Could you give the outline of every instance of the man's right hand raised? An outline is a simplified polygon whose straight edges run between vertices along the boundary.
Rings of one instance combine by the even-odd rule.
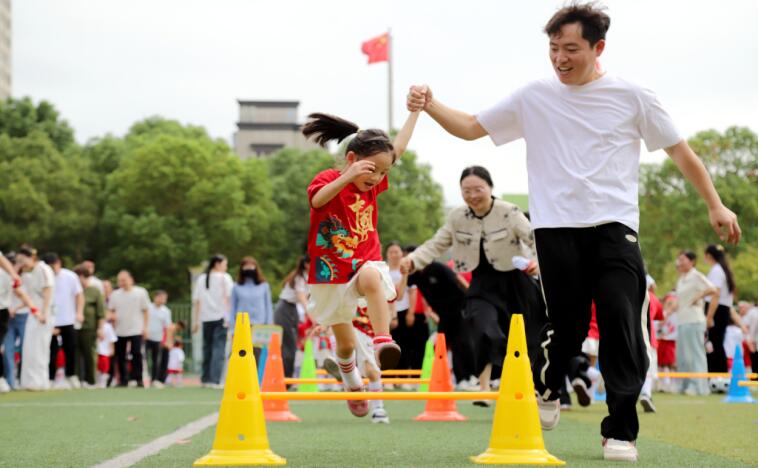
[[[411,112],[425,110],[427,105],[432,101],[432,90],[426,85],[415,85],[410,87],[407,97],[407,109]]]

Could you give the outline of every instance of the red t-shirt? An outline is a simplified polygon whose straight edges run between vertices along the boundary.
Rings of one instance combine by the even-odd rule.
[[[649,299],[650,303],[649,308],[649,320],[653,321],[656,320],[664,320],[663,308],[662,304],[652,291],[648,291]],[[658,343],[655,329],[657,328],[651,323],[649,340],[650,340],[651,347],[657,349],[658,347]]]
[[[381,245],[376,228],[378,211],[377,196],[388,188],[388,182],[386,176],[380,183],[365,192],[360,191],[353,183],[348,184],[342,191],[325,205],[317,209],[310,207],[310,228],[308,238],[308,252],[311,259],[309,278],[309,284],[346,284],[365,261],[381,261]],[[316,175],[307,190],[310,203],[319,190],[339,177],[341,172],[333,169],[328,169]]]

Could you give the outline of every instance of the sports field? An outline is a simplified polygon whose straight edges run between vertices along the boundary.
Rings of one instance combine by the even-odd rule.
[[[134,389],[82,390],[39,393],[16,392],[0,396],[0,467],[74,467],[95,465],[131,451],[217,411],[222,391],[196,388],[177,389]],[[350,416],[343,402],[295,402],[290,403],[293,412],[304,420],[299,423],[269,423],[267,427],[272,450],[287,459],[289,466],[318,467],[449,467],[472,466],[467,457],[484,451],[489,440],[493,410],[474,407],[468,402],[459,402],[458,409],[470,419],[461,423],[419,423],[411,419],[423,410],[424,402],[387,402],[392,424],[380,425]],[[720,396],[698,397],[657,395],[657,414],[641,414],[640,460],[636,466],[738,467],[758,465],[758,405],[723,404]],[[548,450],[574,467],[608,466],[602,458],[598,425],[605,411],[604,404],[563,412],[559,428],[544,435]],[[135,466],[146,467],[187,466],[210,450],[215,429],[212,425],[193,436],[175,441],[157,453],[138,462]]]

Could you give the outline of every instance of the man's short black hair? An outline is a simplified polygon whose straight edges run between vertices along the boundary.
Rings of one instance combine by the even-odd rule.
[[[599,6],[595,2],[582,4],[575,3],[558,10],[548,22],[543,30],[550,38],[560,33],[562,27],[567,24],[580,23],[582,28],[582,37],[589,42],[590,46],[594,46],[598,41],[605,39],[608,30],[610,26],[610,17],[604,12],[604,8]]]

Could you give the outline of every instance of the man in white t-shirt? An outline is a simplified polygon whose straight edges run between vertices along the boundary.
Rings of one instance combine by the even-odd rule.
[[[83,320],[84,297],[82,287],[78,277],[74,272],[62,267],[62,262],[56,253],[46,253],[43,260],[52,268],[55,275],[55,290],[53,298],[53,304],[55,311],[54,327],[58,330],[58,336],[51,339],[50,348],[49,379],[54,382],[57,368],[57,359],[58,350],[62,347],[65,357],[65,367],[66,383],[64,387],[79,388],[81,384],[76,374],[76,363],[77,355],[76,350],[77,335],[76,324],[80,324]]]
[[[143,339],[147,336],[148,314],[150,300],[147,291],[143,288],[134,284],[134,280],[130,272],[123,269],[117,276],[118,288],[111,295],[108,305],[108,310],[115,316],[115,331],[118,338],[115,348],[117,367],[119,374],[119,386],[127,386],[130,381],[136,381],[137,387],[144,387],[143,377],[142,352]],[[127,367],[126,363],[127,351],[127,345],[129,345],[132,358],[132,373],[127,378]]]
[[[171,344],[167,342],[172,324],[171,311],[166,305],[168,297],[167,291],[158,290],[153,293],[153,301],[150,305],[149,309],[148,332],[145,345],[146,349],[146,358],[151,364],[151,386],[161,388],[165,382],[167,373],[168,355]]]
[[[605,459],[637,460],[635,443],[639,428],[635,405],[648,368],[646,319],[647,303],[644,269],[638,243],[638,175],[640,140],[644,140],[649,151],[664,149],[705,200],[711,224],[723,239],[736,243],[741,235],[736,216],[722,204],[705,167],[678,132],[652,92],[616,77],[601,73],[595,65],[604,48],[610,17],[591,4],[576,4],[560,9],[545,26],[555,77],[531,82],[476,116],[447,107],[434,98],[428,86],[412,86],[407,101],[409,111],[424,110],[451,134],[470,141],[489,135],[497,146],[522,138],[526,140],[531,214],[544,292],[551,324],[533,371],[543,429],[556,427],[559,417],[559,390],[566,374],[568,358],[578,354],[587,332],[592,300],[596,302],[601,337],[600,357],[608,395],[609,414],[601,425]]]

